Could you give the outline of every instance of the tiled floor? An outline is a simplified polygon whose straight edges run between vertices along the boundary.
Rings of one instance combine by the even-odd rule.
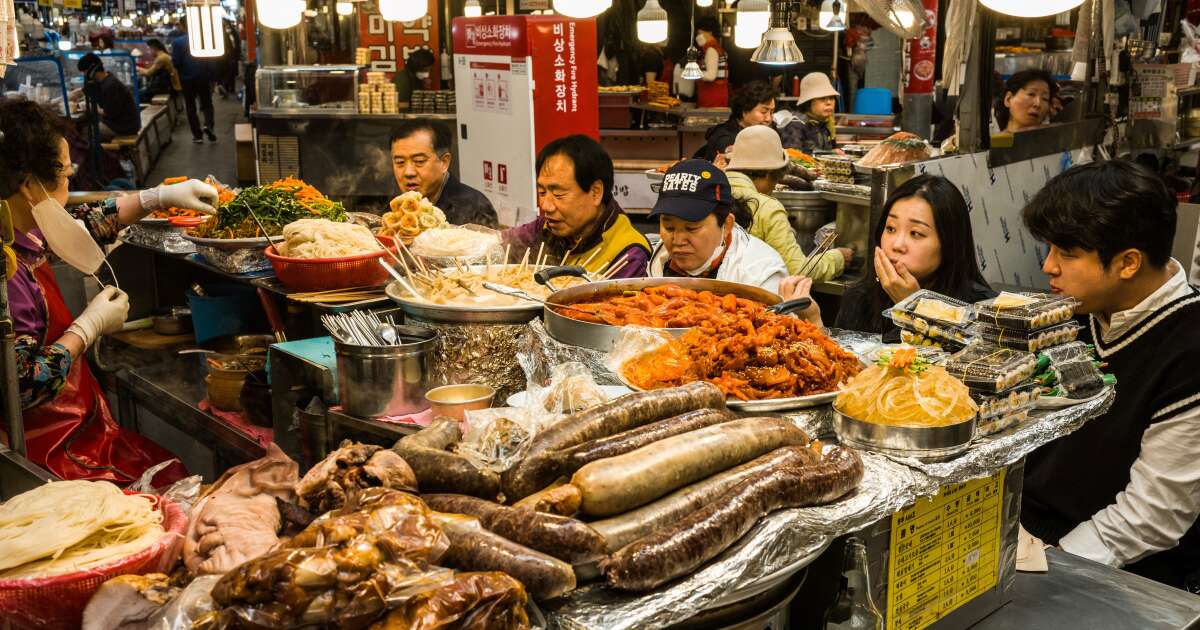
[[[147,179],[150,185],[156,184],[169,177],[186,176],[202,179],[211,174],[219,181],[228,185],[236,184],[234,125],[246,121],[241,103],[232,96],[226,100],[214,92],[214,132],[218,139],[216,143],[193,144],[192,137],[185,113],[181,113],[172,137],[172,144],[167,147]]]

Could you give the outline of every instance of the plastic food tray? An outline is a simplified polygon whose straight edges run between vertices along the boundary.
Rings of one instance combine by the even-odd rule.
[[[893,306],[888,312],[893,317],[897,314],[907,314],[914,319],[921,319],[933,324],[939,324],[950,327],[964,327],[970,324],[974,319],[974,312],[969,304],[932,291],[921,289]],[[941,308],[945,313],[936,312],[931,309]]]
[[[1000,347],[986,343],[974,343],[948,358],[944,366],[950,374],[961,380],[972,389],[991,393],[1007,391],[1033,376],[1037,363],[1034,355],[1027,352]]]
[[[1037,293],[1022,293],[1015,294],[1034,299],[1030,304],[1009,308],[999,308],[995,306],[997,298],[982,301],[975,304],[974,309],[976,319],[994,326],[1012,330],[1029,331],[1045,328],[1070,320],[1074,315],[1075,308],[1079,305],[1078,301],[1069,297]]]
[[[1000,393],[992,393],[977,391],[972,391],[972,397],[979,406],[979,415],[981,422],[988,421],[1035,408],[1041,392],[1041,387],[1035,383],[1030,381]]]
[[[981,338],[998,346],[1031,352],[1036,352],[1071,342],[1077,339],[1082,326],[1073,320],[1050,327],[1031,331],[1014,330],[1002,328],[981,322],[976,325],[976,333]]]

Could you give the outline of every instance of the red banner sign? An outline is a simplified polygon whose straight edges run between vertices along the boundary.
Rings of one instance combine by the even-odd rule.
[[[594,19],[578,20],[569,18],[532,16],[528,18],[528,36],[533,57],[535,145],[537,151],[553,140],[572,133],[582,133],[599,139],[596,23]]]
[[[436,61],[440,57],[438,0],[429,0],[429,14],[419,20],[407,23],[386,21],[377,11],[367,9],[375,5],[368,3],[358,3],[359,25],[359,46],[370,50],[370,71],[382,71],[388,73],[388,79],[392,78],[396,72],[404,67],[404,62],[412,52],[423,48],[431,50]],[[435,63],[430,69],[428,88],[435,89],[440,85],[440,63]]]
[[[910,39],[908,43],[908,67],[905,76],[905,94],[929,94],[933,92],[935,80],[938,0],[923,0],[925,11],[924,32],[921,37]]]

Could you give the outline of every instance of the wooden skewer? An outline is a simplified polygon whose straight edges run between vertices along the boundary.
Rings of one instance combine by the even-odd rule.
[[[605,280],[611,279],[615,275],[629,263],[629,259],[623,257],[620,262],[611,268],[603,276]]]
[[[520,264],[517,275],[519,277],[522,275],[528,262],[529,258],[530,248],[527,248]]]
[[[510,262],[511,241],[506,245],[504,257],[503,264],[507,266]]]
[[[600,248],[597,248],[596,251],[591,254],[585,261],[580,264],[586,269],[587,267],[592,261],[600,252]]]
[[[540,243],[538,253],[536,258],[535,267],[540,269],[544,265],[543,257],[545,245],[544,241]]]

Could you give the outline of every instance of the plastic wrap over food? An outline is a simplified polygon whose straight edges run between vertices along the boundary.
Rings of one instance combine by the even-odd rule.
[[[154,225],[134,224],[122,232],[121,239],[127,242],[174,254],[189,254],[197,251],[196,245],[182,237],[182,229],[167,225],[162,226]]]
[[[942,463],[924,463],[911,459],[896,459],[928,475],[933,483],[940,485],[965,481],[990,475],[1003,466],[1014,463],[1042,445],[1071,433],[1088,421],[1107,412],[1116,398],[1115,388],[1109,386],[1103,395],[1076,405],[1053,411],[1037,411],[1030,414],[1029,419],[1010,431],[984,437],[978,437],[972,442],[969,450],[960,457]]]
[[[606,401],[606,397],[595,381],[587,366],[579,362],[568,362],[552,367],[549,382],[529,382],[527,404],[533,411],[543,411],[550,414],[566,415],[593,407]]]
[[[211,265],[222,271],[233,274],[241,274],[258,272],[272,269],[271,261],[265,257],[266,240],[261,244],[249,248],[223,249],[197,244],[196,251]]]
[[[671,338],[669,334],[660,329],[656,329],[638,326],[623,326],[606,358],[605,365],[613,374],[619,374],[622,367],[629,361],[659,348],[669,342]]]
[[[476,467],[491,470],[498,473],[505,471],[523,457],[532,438],[551,417],[547,413],[533,414],[526,408],[502,407],[467,411],[465,420],[467,427],[460,442],[455,445],[455,452],[465,458]]]
[[[519,340],[526,329],[525,324],[495,324],[430,322],[408,315],[408,323],[432,329],[440,333],[434,352],[430,354],[428,373],[431,387],[449,384],[470,383],[489,385],[496,389],[496,400],[501,401],[525,388],[526,378],[517,359]]]
[[[523,334],[520,340],[517,359],[529,383],[546,383],[551,377],[552,368],[563,363],[576,362],[583,364],[590,372],[598,385],[621,385],[621,382],[613,372],[606,367],[607,353],[586,348],[561,343],[550,336],[539,318],[522,327]]]
[[[493,229],[473,224],[430,229],[415,237],[409,250],[419,258],[426,267],[437,269],[452,268],[462,265],[502,264],[505,250],[501,242],[499,232]]]

